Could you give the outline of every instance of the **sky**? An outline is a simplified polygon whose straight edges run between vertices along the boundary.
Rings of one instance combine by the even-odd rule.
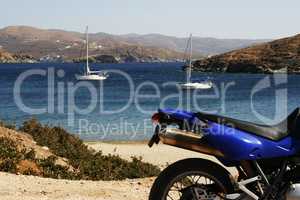
[[[184,37],[191,33],[197,36],[205,37],[253,39],[275,39],[300,33],[300,28],[299,24],[300,16],[300,0],[84,0],[4,0],[1,2],[0,19],[0,28],[13,25],[25,25],[49,29],[50,28],[84,32],[86,25],[89,25],[90,32],[104,32],[114,34],[119,34],[136,33],[141,34],[156,33],[180,37]]]

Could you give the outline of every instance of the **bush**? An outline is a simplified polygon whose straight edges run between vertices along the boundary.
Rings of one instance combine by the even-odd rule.
[[[32,149],[29,151],[24,153],[24,158],[28,160],[35,160],[36,154],[34,150]]]
[[[2,160],[0,164],[0,167],[1,171],[5,172],[16,173],[17,171],[17,161],[14,159],[7,158],[9,159]]]
[[[32,169],[30,168],[26,170],[23,172],[23,175],[29,175],[33,176],[37,176],[40,174],[35,173],[37,172]]]
[[[53,159],[41,161],[40,164],[45,171],[45,176],[55,178],[64,178],[94,180],[119,180],[129,178],[138,178],[154,176],[158,175],[160,171],[158,167],[148,163],[144,163],[141,158],[137,158],[133,157],[131,162],[120,158],[119,156],[113,155],[102,155],[102,152],[96,152],[89,149],[87,145],[84,144],[82,140],[75,136],[70,134],[65,130],[59,127],[54,127],[44,126],[34,119],[27,121],[20,127],[20,130],[30,134],[39,145],[48,147],[55,155],[67,158],[72,166],[80,171],[76,175],[68,172],[66,168],[57,166],[54,163]]]
[[[63,129],[59,127],[54,127],[52,128],[48,126],[44,126],[39,123],[36,119],[31,119],[31,120],[24,122],[22,126],[21,126],[19,130],[30,134],[39,145],[43,146],[47,146],[55,155],[59,156],[64,157],[70,160],[72,165],[78,165],[79,161],[88,157],[92,156],[92,153],[84,143],[79,138],[75,136],[70,134]]]
[[[141,159],[133,158],[131,162],[122,159],[118,156],[114,155],[110,155],[106,156],[98,153],[91,159],[87,160],[83,160],[80,165],[81,178],[85,179],[96,180],[120,180],[128,178],[130,179],[135,178],[139,178],[155,176],[159,174],[160,170],[156,167],[150,164],[142,162]]]
[[[0,140],[0,167],[1,171],[7,172],[16,173],[17,164],[21,158],[22,156],[22,154],[21,153],[17,151],[17,145],[12,141],[7,138],[1,137]]]
[[[160,173],[160,171],[157,167],[153,167],[151,164],[142,162],[142,158],[141,157],[137,158],[138,157],[132,157],[132,162],[130,162],[128,168],[126,172],[126,176],[129,178],[140,178],[156,176]]]
[[[35,170],[29,166],[24,166],[28,169],[23,170],[19,169],[21,161],[32,161],[33,164],[42,169],[42,175],[45,177],[56,178],[73,179],[77,178],[76,175],[69,171],[68,172],[68,167],[65,167],[55,164],[56,158],[55,156],[51,156],[46,159],[39,159],[39,160],[35,158],[35,151],[32,149],[27,152],[26,149],[18,150],[16,143],[8,138],[2,137],[0,139],[0,171],[8,172],[13,173],[20,173],[26,175],[39,175],[36,170]]]
[[[4,127],[9,129],[16,130],[16,125],[11,123],[6,123],[2,121],[0,121],[0,126]]]
[[[45,177],[61,179],[61,178],[66,179],[76,179],[77,176],[68,170],[68,167],[60,166],[61,165],[56,165],[55,162],[57,158],[55,156],[51,156],[46,159],[38,160],[38,164],[41,168],[42,166],[43,176]]]

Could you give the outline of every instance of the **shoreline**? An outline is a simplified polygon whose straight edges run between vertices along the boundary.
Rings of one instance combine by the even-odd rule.
[[[0,65],[5,64],[5,65],[10,64],[31,64],[35,65],[40,64],[85,64],[85,62],[75,62],[69,61],[71,62],[66,61],[64,62],[0,62]],[[109,63],[95,62],[90,64],[93,64],[109,65],[126,64],[147,64],[164,63],[185,63],[182,61],[154,61],[152,62],[125,62],[113,63]]]

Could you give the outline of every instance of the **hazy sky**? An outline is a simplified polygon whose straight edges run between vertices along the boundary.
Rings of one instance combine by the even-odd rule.
[[[190,32],[198,36],[206,36],[224,38],[277,38],[292,35],[300,32],[300,0],[189,0],[5,0],[1,1],[0,22],[0,27],[12,25],[26,25],[35,26],[43,28],[55,28],[79,31],[83,32],[86,25],[89,25],[91,32],[104,32],[116,34],[133,33],[158,33],[176,36],[187,36]]]

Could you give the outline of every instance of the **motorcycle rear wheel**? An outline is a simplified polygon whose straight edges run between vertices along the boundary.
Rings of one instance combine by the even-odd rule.
[[[211,161],[196,158],[192,158],[179,161],[173,164],[168,167],[158,176],[153,185],[149,196],[149,200],[216,200],[225,199],[225,195],[232,192],[233,188],[228,171],[219,165]]]

